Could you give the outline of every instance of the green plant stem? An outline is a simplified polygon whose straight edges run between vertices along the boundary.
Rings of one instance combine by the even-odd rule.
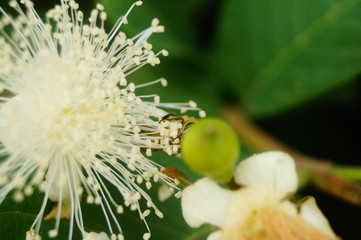
[[[352,181],[361,181],[361,167],[359,166],[351,166],[339,165],[335,165],[332,169],[333,172],[343,177]]]
[[[300,170],[308,172],[310,176],[310,182],[318,188],[326,192],[355,205],[361,206],[361,185],[354,183],[349,180],[354,180],[346,176],[356,176],[361,177],[361,168],[356,175],[352,175],[356,172],[351,172],[350,167],[343,169],[333,165],[331,160],[315,158],[304,154],[288,146],[261,129],[249,120],[240,110],[238,106],[226,106],[223,110],[223,117],[234,127],[243,143],[256,152],[260,152],[274,150],[279,150],[289,153],[295,160],[297,166]]]

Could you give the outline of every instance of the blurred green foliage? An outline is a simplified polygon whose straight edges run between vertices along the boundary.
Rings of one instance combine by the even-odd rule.
[[[170,53],[169,57],[161,58],[162,64],[154,68],[147,66],[133,74],[129,79],[137,83],[150,81],[163,76],[170,81],[167,88],[153,85],[139,91],[159,94],[163,102],[186,101],[193,98],[209,115],[218,115],[222,105],[228,102],[241,104],[249,115],[256,118],[274,117],[287,110],[295,111],[295,107],[308,103],[350,83],[361,72],[361,1],[354,0],[169,0],[145,0],[141,7],[136,7],[128,18],[129,24],[122,29],[130,36],[134,35],[149,26],[153,17],[159,18],[162,25],[166,26],[166,32],[152,36],[149,41],[154,44],[155,49],[167,49]],[[150,194],[164,214],[164,220],[152,216],[148,219],[152,234],[152,239],[193,240],[205,239],[211,229],[207,227],[196,230],[189,228],[182,218],[179,199],[172,198],[163,203],[157,202],[157,190],[158,186],[154,186]],[[22,240],[39,210],[42,197],[37,193],[21,204],[14,204],[10,198],[0,206],[0,237],[5,240]],[[146,229],[136,213],[128,211],[119,217],[127,239],[141,239]],[[125,13],[133,1],[129,0],[99,0],[106,8],[108,15],[108,30],[119,17]],[[101,218],[99,209],[83,204],[86,229],[94,231],[105,231],[105,221]],[[177,166],[193,180],[200,178],[188,169],[179,159],[157,152],[152,158],[165,166]],[[52,4],[58,4],[59,0],[33,0],[41,17]],[[43,221],[41,232],[44,240],[49,239],[46,232],[53,227],[54,221]],[[88,0],[79,0],[80,8],[88,12],[95,3]],[[65,219],[61,227],[60,239],[66,239],[69,224]],[[275,133],[279,130],[294,128],[293,124],[276,126]],[[80,239],[79,233],[75,230],[74,240]],[[345,98],[338,96],[338,103],[350,95],[346,93]],[[298,118],[286,118],[288,123]],[[1,6],[6,5],[2,0]],[[313,114],[318,110],[309,112]]]
[[[225,7],[220,24],[216,53],[223,69],[229,69],[226,79],[232,84],[248,112],[257,116],[271,115],[300,104],[336,87],[344,84],[353,79],[360,72],[361,64],[361,33],[360,29],[361,19],[360,15],[361,5],[360,1],[350,0],[341,1],[333,0],[306,0],[300,1],[278,0],[272,1],[248,0],[229,0]]]
[[[287,0],[266,1],[262,0],[196,1],[177,1],[159,0],[157,1],[145,1],[142,7],[135,9],[129,18],[130,23],[123,28],[134,34],[144,29],[154,16],[159,18],[166,27],[166,32],[155,36],[150,40],[156,48],[163,47],[170,51],[170,55],[158,69],[161,75],[170,79],[170,85],[176,86],[177,91],[170,91],[173,98],[186,95],[194,97],[207,110],[216,113],[215,105],[221,102],[224,95],[231,95],[240,102],[248,113],[255,117],[271,116],[311,100],[331,90],[346,84],[355,78],[361,68],[361,32],[359,28],[361,21],[360,13],[361,5],[360,1],[354,0],[337,1]],[[107,7],[110,19],[114,22],[120,15],[119,9],[125,9],[133,2],[129,0],[116,1],[108,0],[99,0]],[[211,10],[216,7],[212,14],[205,10]],[[147,79],[143,74],[141,79]],[[168,100],[166,92],[164,96]]]

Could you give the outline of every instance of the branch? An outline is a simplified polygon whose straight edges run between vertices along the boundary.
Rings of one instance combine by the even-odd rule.
[[[250,121],[240,110],[238,106],[226,106],[223,110],[222,115],[237,132],[242,142],[254,151],[259,152],[274,150],[280,150],[289,153],[295,160],[297,166],[300,170],[304,170],[310,173],[311,177],[310,182],[320,189],[326,192],[355,205],[361,206],[361,185],[352,182],[344,178],[338,174],[337,168],[335,168],[330,160],[315,158],[304,154],[290,147],[267,133]]]

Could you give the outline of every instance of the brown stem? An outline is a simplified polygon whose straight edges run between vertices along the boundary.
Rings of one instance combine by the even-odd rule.
[[[227,186],[230,187],[228,188],[232,190],[236,190],[239,189],[241,187],[237,182],[236,184],[234,177],[232,177],[232,178],[227,184]]]
[[[330,160],[315,158],[304,154],[288,146],[264,131],[248,119],[246,117],[240,110],[238,106],[226,106],[223,110],[223,116],[233,127],[237,132],[242,142],[256,152],[260,152],[274,150],[284,151],[290,154],[295,160],[297,167],[311,173],[311,182],[317,187],[327,192],[352,204],[361,206],[361,186],[345,179],[338,175],[332,172],[332,163]]]

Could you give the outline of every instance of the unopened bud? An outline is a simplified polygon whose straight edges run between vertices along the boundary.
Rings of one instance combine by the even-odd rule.
[[[198,121],[189,128],[182,138],[181,145],[182,156],[186,164],[195,172],[212,178],[221,183],[226,183],[231,179],[234,170],[234,166],[239,154],[240,145],[236,134],[230,126],[222,120],[214,118],[206,118]]]

